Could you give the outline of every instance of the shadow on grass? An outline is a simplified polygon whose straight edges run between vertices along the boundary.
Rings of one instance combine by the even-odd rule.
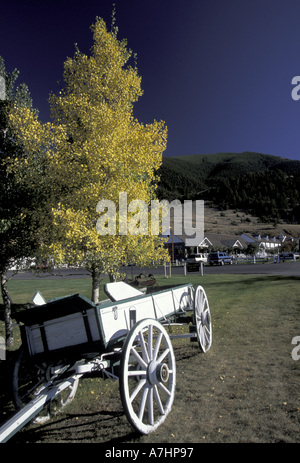
[[[45,438],[54,442],[58,441],[66,443],[70,442],[74,443],[89,442],[93,441],[97,442],[99,437],[99,441],[109,443],[121,443],[130,440],[138,440],[141,435],[134,431],[128,432],[128,424],[124,417],[124,411],[119,410],[109,411],[103,410],[95,412],[76,414],[67,414],[60,419],[52,420],[42,425],[36,427],[24,428],[9,441],[11,443],[27,443],[42,442]],[[115,429],[117,428],[119,436],[112,438],[103,439],[103,430],[106,430],[108,436],[116,435]],[[121,419],[122,424],[118,423]]]

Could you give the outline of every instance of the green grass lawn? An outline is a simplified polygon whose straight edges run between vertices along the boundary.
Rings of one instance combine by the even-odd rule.
[[[299,442],[300,405],[299,400],[299,362],[292,360],[292,338],[300,335],[299,302],[299,277],[258,275],[181,275],[166,279],[163,275],[156,278],[160,286],[187,283],[203,286],[208,296],[213,324],[213,346],[207,354],[201,354],[197,343],[191,343],[181,339],[174,343],[177,369],[177,380],[175,401],[170,417],[154,434],[142,437],[133,436],[121,406],[117,382],[105,381],[99,378],[87,378],[81,381],[75,399],[62,414],[45,426],[28,426],[15,437],[26,442],[108,442],[112,441],[145,443],[164,442]],[[10,280],[9,291],[13,301],[18,304],[29,302],[38,288],[47,300],[53,297],[62,296],[78,292],[89,298],[91,291],[91,279],[62,279],[56,280],[37,279],[31,280]],[[11,410],[10,397],[10,385],[3,382],[3,391],[0,390],[0,423]],[[9,362],[0,362],[0,382],[9,378],[5,368],[9,369]],[[15,350],[19,343],[18,327],[15,327]],[[0,311],[0,336],[5,332]],[[100,299],[106,298],[102,288]]]
[[[180,275],[175,275],[168,279],[164,275],[156,276],[156,281],[159,286],[191,283],[195,286],[199,285],[203,286],[208,296],[210,306],[212,311],[227,307],[230,309],[241,306],[250,307],[254,305],[258,295],[259,297],[258,301],[266,300],[273,304],[280,304],[284,303],[284,295],[287,294],[291,297],[297,297],[299,278],[295,277],[270,276],[254,275],[202,275],[195,274],[186,276]],[[91,278],[81,278],[72,279],[63,277],[59,279],[34,278],[29,280],[21,280],[13,279],[8,282],[8,290],[14,304],[22,304],[31,303],[34,293],[38,290],[41,292],[46,300],[56,297],[79,293],[86,297],[91,298]],[[107,299],[104,289],[104,284],[108,282],[108,278],[103,278],[100,290],[100,300]],[[4,336],[4,327],[2,311],[0,306],[0,336]],[[19,329],[15,327],[15,336],[16,344],[18,347],[19,333]]]
[[[159,286],[191,283],[195,286],[201,284],[214,300],[223,300],[226,304],[226,300],[235,294],[237,299],[241,298],[245,301],[250,302],[253,295],[253,291],[269,295],[270,298],[275,299],[282,298],[284,291],[293,291],[297,292],[297,287],[300,279],[296,277],[273,276],[261,275],[206,275],[202,276],[195,274],[186,276],[176,275],[166,279],[163,275],[155,277]],[[91,278],[82,278],[70,279],[61,277],[61,279],[49,279],[35,278],[31,280],[21,280],[13,279],[8,282],[8,288],[10,296],[15,304],[22,304],[31,303],[34,293],[38,290],[41,292],[46,300],[56,297],[79,293],[86,297],[91,298]],[[107,298],[103,288],[108,279],[104,278],[101,285],[100,292],[100,301]]]

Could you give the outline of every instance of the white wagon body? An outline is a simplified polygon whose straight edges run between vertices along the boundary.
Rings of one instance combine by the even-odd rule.
[[[137,322],[147,318],[155,319],[162,322],[167,320],[173,316],[179,315],[190,309],[191,305],[190,299],[192,289],[192,285],[184,285],[179,287],[165,290],[149,295],[144,295],[141,292],[123,300],[99,304],[96,308],[102,330],[102,338],[105,345],[109,344],[126,335],[133,326]],[[106,288],[106,293],[113,297],[112,289]]]
[[[20,318],[25,324],[24,328],[28,352],[30,356],[55,352],[72,348],[90,350],[100,346],[104,348],[118,341],[126,336],[134,324],[141,320],[148,318],[165,321],[172,317],[183,313],[187,310],[191,310],[191,297],[192,285],[184,285],[164,290],[148,295],[141,292],[121,282],[106,285],[106,293],[114,300],[105,301],[96,305],[80,294],[73,295],[51,301],[44,305],[26,311]],[[117,295],[121,297],[126,299],[116,300]]]

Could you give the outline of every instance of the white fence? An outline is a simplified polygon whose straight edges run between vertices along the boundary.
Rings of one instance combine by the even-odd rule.
[[[242,256],[244,257],[237,256],[233,257],[232,265],[254,264],[281,263],[286,262],[278,255],[272,256]],[[183,261],[181,262],[177,261],[172,265],[169,263],[164,263],[164,273],[166,278],[172,277],[172,268],[179,267],[183,267],[183,274],[186,275],[190,272],[187,269],[187,263]],[[192,272],[199,272],[202,276],[204,273],[204,268],[211,265],[201,262],[199,264],[199,269],[196,269],[196,263],[195,266],[195,270],[192,270]],[[290,262],[299,260],[299,255],[294,255],[292,259],[285,259]]]

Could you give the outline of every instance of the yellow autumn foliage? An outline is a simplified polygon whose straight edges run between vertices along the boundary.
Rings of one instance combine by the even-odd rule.
[[[162,155],[167,143],[167,130],[163,121],[143,125],[133,115],[133,105],[142,95],[141,80],[136,67],[129,64],[132,54],[125,41],[119,41],[114,33],[108,31],[103,19],[98,19],[92,27],[94,42],[90,57],[77,51],[73,58],[68,58],[64,65],[64,88],[57,94],[51,94],[49,99],[53,121],[44,125],[30,109],[16,107],[10,118],[17,136],[27,154],[26,163],[18,159],[18,165],[12,164],[11,168],[20,173],[20,181],[26,181],[43,187],[48,199],[39,211],[41,221],[40,232],[41,252],[52,256],[57,262],[84,263],[97,280],[101,272],[107,272],[116,277],[121,262],[131,260],[145,265],[152,260],[166,259],[167,255],[159,238],[150,234],[139,234],[136,228],[135,234],[119,235],[119,217],[117,217],[115,235],[100,235],[95,227],[100,215],[96,209],[98,202],[104,199],[114,202],[118,213],[119,193],[126,192],[128,204],[135,200],[143,200],[148,206],[155,195],[156,171],[162,163]],[[129,224],[135,213],[129,211],[127,218]]]

